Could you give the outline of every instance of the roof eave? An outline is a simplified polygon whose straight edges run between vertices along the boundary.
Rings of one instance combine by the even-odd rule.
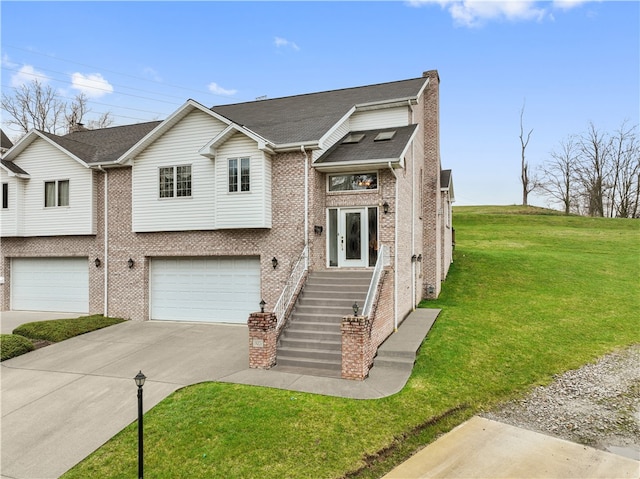
[[[387,169],[390,163],[395,169],[403,167],[402,157],[396,158],[386,158],[363,160],[346,161],[338,162],[316,163],[312,167],[321,172],[339,172],[365,168],[376,169]]]

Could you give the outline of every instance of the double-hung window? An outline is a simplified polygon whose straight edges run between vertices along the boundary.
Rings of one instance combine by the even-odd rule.
[[[45,181],[44,200],[44,207],[65,207],[69,206],[69,180],[58,180],[54,181]]]
[[[159,197],[162,198],[188,197],[192,196],[191,165],[179,166],[163,167],[159,168]]]
[[[8,183],[2,183],[2,209],[8,209],[8,205],[9,187]]]
[[[228,160],[228,192],[246,192],[250,191],[250,158],[233,158]]]

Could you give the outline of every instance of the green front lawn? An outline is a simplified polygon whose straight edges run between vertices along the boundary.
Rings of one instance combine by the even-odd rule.
[[[640,341],[637,313],[639,305],[640,221],[556,216],[545,210],[516,207],[455,208],[456,256],[440,298],[423,305],[444,309],[423,345],[408,385],[397,395],[379,400],[351,400],[257,387],[207,382],[179,390],[145,415],[145,476],[149,478],[302,478],[379,477],[439,433],[455,426],[473,414],[524,394],[534,386],[550,382],[553,375],[585,364],[608,352]],[[92,477],[121,478],[135,477],[137,460],[137,426],[135,422],[63,477],[67,479]]]

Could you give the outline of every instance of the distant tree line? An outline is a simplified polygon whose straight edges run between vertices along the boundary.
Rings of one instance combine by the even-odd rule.
[[[640,218],[640,144],[637,126],[630,126],[624,121],[614,133],[602,132],[591,122],[584,133],[571,135],[560,141],[558,146],[550,153],[550,158],[540,166],[536,179],[536,190],[555,204],[560,204],[566,214],[574,214],[603,217]]]
[[[94,129],[108,127],[114,122],[111,113],[107,112],[95,119],[87,121],[84,125],[86,116],[92,111],[88,107],[88,97],[83,93],[78,93],[70,103],[64,101],[58,93],[50,86],[35,80],[13,89],[13,95],[2,94],[1,107],[9,116],[5,121],[6,124],[16,126],[22,136],[32,129],[36,129],[53,134],[64,134],[76,130],[80,124],[89,129]]]

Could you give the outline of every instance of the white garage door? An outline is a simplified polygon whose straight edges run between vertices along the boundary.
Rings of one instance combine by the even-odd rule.
[[[47,311],[88,313],[89,309],[89,274],[87,258],[13,258],[11,265],[11,310]]]
[[[214,322],[245,323],[250,313],[259,310],[260,294],[260,267],[258,258],[219,257],[205,258],[155,258],[151,259],[150,278],[150,303],[151,319],[162,320],[176,320]]]

